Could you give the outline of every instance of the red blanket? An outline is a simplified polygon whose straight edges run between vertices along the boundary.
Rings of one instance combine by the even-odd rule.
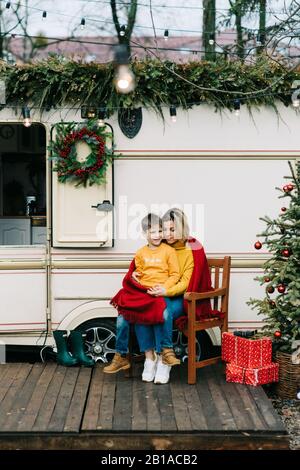
[[[114,297],[110,303],[117,309],[119,314],[122,314],[125,319],[131,323],[146,324],[150,325],[152,324],[163,323],[163,312],[166,308],[166,304],[163,297],[154,297],[148,294],[147,293],[147,288],[143,287],[132,278],[132,274],[135,269],[134,259],[131,263],[129,270],[123,280],[123,287]]]
[[[212,291],[211,279],[207,259],[203,247],[200,242],[191,237],[188,241],[192,249],[194,260],[194,269],[186,292],[194,292],[198,293],[203,292]],[[206,298],[206,300],[197,301],[196,306],[196,319],[199,320],[213,316],[220,316],[220,311],[212,310],[210,300]],[[184,300],[184,315],[178,318],[175,323],[180,330],[184,330],[187,325],[188,302]]]

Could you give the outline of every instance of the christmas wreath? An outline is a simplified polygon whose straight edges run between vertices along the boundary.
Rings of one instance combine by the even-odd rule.
[[[104,128],[97,125],[97,121],[92,120],[84,123],[59,123],[56,127],[56,136],[49,146],[51,158],[55,162],[53,170],[57,172],[59,181],[63,183],[67,181],[75,182],[77,186],[83,185],[84,186],[104,183],[106,170],[108,166],[112,161],[113,153],[113,149],[106,146],[107,139],[111,137],[111,133],[106,132]],[[79,142],[85,142],[90,148],[91,152],[84,161],[80,162],[78,158],[76,146]]]

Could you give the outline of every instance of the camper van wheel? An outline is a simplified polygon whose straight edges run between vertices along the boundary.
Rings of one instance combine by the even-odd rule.
[[[197,332],[196,349],[196,361],[202,360],[212,356],[212,344],[210,339],[207,333],[203,331]],[[173,345],[175,353],[181,360],[183,362],[187,361],[188,357],[188,348],[187,337],[180,331],[174,328],[173,333]]]
[[[83,323],[79,327],[75,328],[86,334],[85,341],[85,353],[97,362],[101,362],[106,363],[110,362],[115,352],[116,329],[115,320],[113,319],[93,319]]]

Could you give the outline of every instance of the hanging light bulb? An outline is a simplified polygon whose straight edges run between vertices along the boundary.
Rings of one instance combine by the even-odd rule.
[[[213,32],[212,34],[211,32],[209,39],[209,45],[214,45],[215,41]]]
[[[80,27],[82,31],[85,27],[85,18],[82,18],[81,20]]]
[[[6,2],[6,6],[5,4],[6,9],[10,9],[11,3],[12,2]]]
[[[169,37],[169,31],[166,29],[164,32],[164,39],[167,41]]]
[[[176,122],[177,118],[177,113],[176,106],[172,105],[171,105],[169,109],[171,120],[174,124]]]
[[[106,111],[106,107],[101,107],[99,108],[98,117],[98,126],[100,127],[104,127],[105,125]]]
[[[124,37],[126,33],[126,26],[124,25],[123,24],[120,28],[120,36]]]
[[[134,75],[129,66],[128,51],[126,44],[121,44],[116,46],[115,53],[115,62],[117,66],[116,69],[114,81],[116,89],[119,93],[125,94],[130,92],[134,90],[135,86],[135,79]]]
[[[23,125],[26,127],[30,127],[32,123],[31,120],[30,114],[30,110],[26,105],[22,107]]]
[[[233,103],[234,113],[238,118],[240,115],[240,101],[239,99],[235,99]]]
[[[43,11],[42,16],[42,20],[45,20],[47,17],[47,11]]]

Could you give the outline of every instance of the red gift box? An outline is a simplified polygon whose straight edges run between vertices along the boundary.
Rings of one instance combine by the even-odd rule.
[[[256,368],[270,365],[272,361],[272,341],[268,338],[263,338],[255,340],[244,338],[225,332],[222,336],[222,359],[226,362],[231,362],[241,367],[250,368]]]
[[[270,365],[264,367],[256,368],[246,368],[238,366],[235,364],[226,364],[226,381],[229,382],[242,383],[250,385],[256,386],[278,381],[279,364],[275,363],[271,363]]]
[[[245,368],[238,366],[237,365],[233,363],[228,363],[230,364],[226,364],[226,380],[227,382],[244,383],[245,369]]]
[[[275,363],[271,363],[270,365],[264,367],[256,368],[249,368],[245,369],[245,373],[244,377],[245,383],[251,385],[256,386],[266,384],[273,382],[278,382],[279,368],[279,364]]]

